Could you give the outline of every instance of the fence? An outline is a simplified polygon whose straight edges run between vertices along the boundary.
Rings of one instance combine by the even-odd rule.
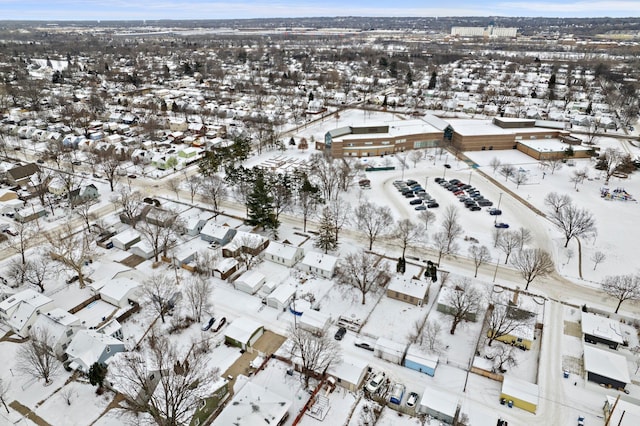
[[[95,301],[102,299],[98,293],[90,298],[84,301],[78,305],[69,310],[70,314],[74,314],[83,309],[87,306]]]

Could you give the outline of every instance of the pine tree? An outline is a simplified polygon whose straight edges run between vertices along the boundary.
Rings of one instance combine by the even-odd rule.
[[[107,366],[101,363],[95,362],[90,368],[88,373],[88,377],[91,385],[97,386],[101,388],[107,373]]]
[[[322,215],[320,219],[320,225],[314,246],[321,249],[323,249],[325,254],[329,251],[337,250],[338,245],[333,218],[329,208],[325,207],[322,212]]]
[[[428,85],[428,89],[435,89],[437,80],[437,74],[435,70],[434,70],[431,75],[431,77]]]
[[[279,223],[274,213],[273,198],[270,194],[270,189],[268,186],[262,171],[256,171],[256,173],[253,190],[247,197],[248,223],[253,226],[260,226],[264,229],[268,229],[277,230]]]

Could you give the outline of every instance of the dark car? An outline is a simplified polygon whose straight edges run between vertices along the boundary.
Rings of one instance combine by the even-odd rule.
[[[500,223],[495,223],[494,226],[496,228],[501,228],[505,229],[510,227],[509,226],[507,223],[498,222]]]
[[[438,208],[439,206],[439,204],[435,202],[431,202],[427,204],[427,208]]]
[[[418,182],[414,180],[407,180],[406,183],[408,186],[412,186],[417,184]]]
[[[439,184],[439,183],[443,181],[443,178],[439,177],[436,177],[434,180],[435,182]]]
[[[211,317],[208,321],[203,324],[201,328],[202,331],[208,331],[213,325],[215,321],[215,317]]]
[[[342,340],[345,335],[347,331],[345,327],[340,327],[334,336],[335,340]]]
[[[501,213],[503,212],[499,209],[495,208],[492,208],[488,210],[490,215],[494,215],[495,216],[503,214]]]
[[[420,199],[414,199],[409,202],[410,205],[418,205],[422,204],[422,200]]]
[[[374,347],[368,343],[364,342],[358,342],[354,345],[360,348],[365,349],[370,351],[374,351]]]
[[[460,180],[456,178],[452,179],[451,180],[450,178],[449,183],[454,184],[456,184],[460,182]]]
[[[212,329],[213,332],[216,332],[220,330],[226,323],[226,317],[221,317],[214,325]]]
[[[419,205],[415,207],[415,210],[419,211],[424,210],[426,210],[427,207],[423,204],[421,205]]]
[[[469,206],[469,210],[472,211],[480,211],[481,209],[481,207],[476,205],[471,205],[473,206]]]
[[[451,169],[451,165],[447,164],[444,164],[444,167],[448,169]]]
[[[469,184],[463,184],[463,185],[459,187],[463,190],[468,190],[472,188]]]
[[[416,195],[412,192],[407,192],[409,193],[403,193],[403,196],[406,198],[414,198],[415,196]]]
[[[490,200],[477,200],[479,206],[485,207],[494,205],[493,204]]]
[[[138,176],[134,174],[130,174],[129,176],[128,174],[128,178],[132,179],[136,179],[137,177]]]

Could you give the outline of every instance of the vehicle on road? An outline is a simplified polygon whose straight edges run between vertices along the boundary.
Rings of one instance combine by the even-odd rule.
[[[507,223],[499,222],[498,222],[494,224],[495,229],[496,228],[500,228],[504,229],[509,228],[509,225]]]
[[[374,347],[370,344],[366,342],[356,342],[355,345],[357,347],[368,350],[369,351],[374,351]]]

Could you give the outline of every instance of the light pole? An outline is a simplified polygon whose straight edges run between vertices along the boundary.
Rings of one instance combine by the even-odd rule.
[[[428,177],[425,177],[425,191],[427,186],[428,181]]]
[[[473,169],[470,171],[469,181],[468,183],[470,186],[471,182],[471,181]]]
[[[443,179],[445,179],[446,173],[446,168],[447,167],[443,166]]]
[[[498,206],[497,204],[497,209],[501,208],[500,207],[501,199],[503,194],[504,193],[500,192],[499,197]]]
[[[494,271],[493,280],[492,282],[495,283],[496,278],[499,264],[500,260],[500,255],[497,256],[496,266]]]

